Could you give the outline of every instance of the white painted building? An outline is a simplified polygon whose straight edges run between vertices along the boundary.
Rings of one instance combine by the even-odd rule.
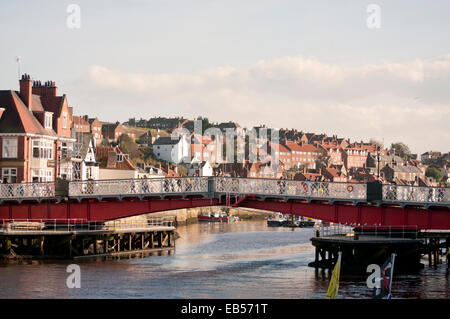
[[[73,160],[74,164],[73,180],[99,180],[99,162],[98,164],[95,157],[94,140],[91,133],[77,133],[77,141],[75,145],[74,152]]]
[[[201,162],[193,162],[186,167],[188,172],[189,176],[213,176],[213,169],[209,162],[207,161],[203,161]]]
[[[176,139],[172,139],[172,137],[159,137],[153,144],[153,152],[155,156],[159,159],[167,161],[171,163],[179,163],[186,162],[187,159],[190,159],[190,144],[185,137],[180,137]]]

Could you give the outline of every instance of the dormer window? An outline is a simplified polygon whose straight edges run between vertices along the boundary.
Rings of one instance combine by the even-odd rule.
[[[45,115],[44,123],[44,127],[47,129],[52,129],[52,125],[53,115],[51,112],[46,112]]]

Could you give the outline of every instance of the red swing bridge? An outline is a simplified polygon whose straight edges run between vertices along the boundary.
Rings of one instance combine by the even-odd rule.
[[[177,209],[210,206],[219,206],[242,207],[302,216],[325,221],[358,227],[409,227],[419,230],[450,230],[450,188],[387,185],[379,183],[343,183],[245,178],[213,177],[184,177],[182,178],[159,178],[115,180],[69,181],[59,180],[53,183],[34,183],[0,184],[0,220],[3,224],[16,220],[78,220],[88,222],[105,222],[127,217]]]

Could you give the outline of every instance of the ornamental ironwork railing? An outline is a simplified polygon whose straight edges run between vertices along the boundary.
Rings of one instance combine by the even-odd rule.
[[[18,183],[0,184],[0,199],[25,199],[46,198],[55,196],[55,184],[51,182],[47,182],[45,183]]]
[[[208,192],[208,177],[192,177],[190,178],[161,178],[118,180],[103,180],[81,181],[70,182],[68,193],[69,197],[81,197],[104,196],[144,195],[157,194],[179,194],[202,193]]]
[[[436,187],[425,187],[407,186],[387,185],[383,185],[382,192],[382,200],[388,202],[429,203],[435,203],[450,204],[450,188]]]
[[[0,184],[0,201],[54,198],[57,194],[75,198],[87,197],[128,196],[142,196],[151,195],[162,196],[174,194],[179,195],[188,195],[197,194],[212,197],[216,194],[237,195],[251,194],[265,196],[292,197],[333,200],[370,201],[379,201],[388,203],[423,204],[430,204],[450,206],[450,188],[434,187],[401,186],[393,185],[377,185],[375,195],[371,190],[368,194],[368,184],[358,183],[341,183],[306,181],[300,181],[276,179],[215,177],[184,177],[180,178],[161,178],[106,180],[74,181],[67,182],[67,186],[63,185],[58,186],[58,193],[55,192],[55,183],[22,183]],[[60,192],[62,187],[65,192]]]
[[[347,199],[362,200],[367,198],[367,184],[343,183],[320,182],[306,181],[280,180],[270,179],[240,178],[235,178],[217,177],[215,180],[215,192],[221,193],[238,194],[245,194],[287,196],[292,196],[331,199]]]

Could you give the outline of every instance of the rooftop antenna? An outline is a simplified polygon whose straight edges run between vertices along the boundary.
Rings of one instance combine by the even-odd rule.
[[[16,56],[16,61],[18,65],[18,77],[20,81],[20,73],[21,75],[20,68],[20,64],[22,60],[23,59],[19,56]]]

